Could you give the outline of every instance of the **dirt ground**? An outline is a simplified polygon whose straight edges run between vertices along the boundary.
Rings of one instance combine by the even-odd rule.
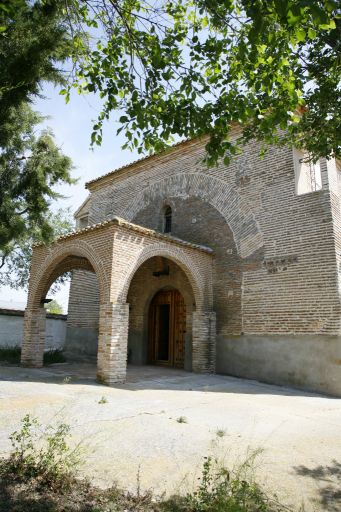
[[[271,492],[275,492],[281,500],[297,508],[303,503],[306,511],[341,511],[341,399],[219,375],[198,375],[178,370],[154,367],[129,367],[127,384],[109,388],[95,382],[95,365],[65,363],[38,370],[5,366],[0,366],[0,454],[4,455],[10,451],[9,434],[18,427],[22,417],[28,413],[38,417],[43,424],[66,422],[72,425],[73,442],[81,441],[84,448],[84,462],[81,472],[103,488],[115,481],[121,486],[133,490],[139,485],[144,489],[151,488],[157,493],[185,492],[194,488],[205,456],[212,455],[230,467],[241,464],[253,450],[262,449],[256,460],[255,472],[258,479]]]

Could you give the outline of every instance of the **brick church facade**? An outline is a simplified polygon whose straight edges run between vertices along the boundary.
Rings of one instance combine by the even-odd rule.
[[[322,159],[315,165],[306,164],[303,153],[288,147],[271,147],[263,159],[259,158],[259,143],[250,142],[228,167],[222,163],[209,170],[202,162],[205,152],[205,141],[198,139],[177,144],[169,151],[134,162],[88,183],[89,197],[76,213],[77,231],[59,239],[50,248],[34,247],[22,355],[23,364],[41,366],[44,347],[44,312],[42,302],[54,280],[64,272],[72,270],[66,348],[70,354],[97,355],[98,378],[108,384],[124,381],[127,361],[136,364],[156,364],[178,367],[197,372],[214,372],[341,395],[341,173],[336,162]]]

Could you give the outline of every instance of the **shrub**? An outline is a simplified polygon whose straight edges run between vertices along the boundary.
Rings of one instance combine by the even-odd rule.
[[[9,364],[16,364],[20,363],[21,348],[19,346],[9,347],[11,346],[0,347],[0,360]]]
[[[47,365],[66,362],[66,360],[62,349],[51,349],[45,352],[44,353],[44,364]]]
[[[198,488],[194,493],[187,495],[186,500],[188,508],[182,509],[191,512],[278,512],[286,509],[281,507],[273,500],[269,499],[251,477],[248,480],[246,474],[252,467],[257,452],[255,452],[236,470],[230,472],[227,468],[220,466],[210,457],[205,457],[202,474]]]
[[[66,487],[74,480],[77,468],[80,462],[80,450],[79,445],[73,449],[68,446],[67,440],[70,436],[70,426],[64,423],[55,426],[49,425],[43,429],[36,418],[31,418],[28,413],[21,421],[21,429],[13,432],[10,436],[12,447],[12,451],[8,459],[2,459],[0,462],[0,475],[3,477],[11,477],[15,479],[24,480],[33,478],[38,479],[41,484],[59,488]]]
[[[4,362],[8,364],[20,364],[21,352],[21,347],[17,346],[13,347],[7,346],[0,348],[0,361]],[[44,354],[44,365],[48,365],[58,363],[62,363],[66,361],[64,354],[62,349],[48,349]]]

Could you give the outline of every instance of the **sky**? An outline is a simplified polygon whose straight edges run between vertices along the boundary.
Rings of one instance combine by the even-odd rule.
[[[51,208],[56,209],[69,206],[74,213],[86,198],[88,193],[84,186],[86,182],[138,158],[137,152],[133,153],[128,150],[121,150],[121,146],[124,142],[124,136],[115,136],[118,125],[115,121],[119,117],[119,113],[113,114],[111,120],[104,126],[102,146],[90,150],[90,138],[93,122],[96,118],[100,110],[100,100],[95,95],[81,96],[74,92],[71,96],[69,104],[65,104],[65,97],[59,94],[59,89],[47,84],[42,91],[43,98],[39,98],[34,105],[35,110],[48,117],[44,124],[53,130],[57,144],[66,155],[70,156],[74,164],[73,177],[80,178],[76,185],[62,185],[57,190],[66,197],[55,202]],[[0,303],[19,303],[22,307],[28,298],[25,290],[14,290],[8,287],[0,287]],[[68,293],[68,285],[53,296],[63,307],[65,313],[67,311]]]

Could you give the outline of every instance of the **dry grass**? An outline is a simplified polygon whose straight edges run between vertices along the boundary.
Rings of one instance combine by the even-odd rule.
[[[127,492],[115,486],[104,490],[98,488],[87,481],[76,478],[81,460],[79,447],[69,447],[70,429],[66,424],[42,427],[35,418],[26,415],[22,421],[21,428],[10,436],[12,444],[12,451],[9,457],[0,459],[0,510],[8,512],[225,512],[285,512],[287,508],[268,498],[252,478],[246,479],[254,459],[253,455],[237,469],[231,472],[226,467],[220,467],[211,457],[205,457],[202,474],[196,491],[183,496],[174,496],[170,498],[158,497],[151,492],[141,492],[139,486],[136,493]]]

